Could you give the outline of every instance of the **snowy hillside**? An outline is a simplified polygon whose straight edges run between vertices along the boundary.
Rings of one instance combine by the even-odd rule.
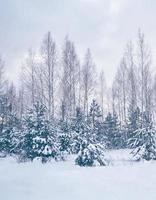
[[[111,161],[110,165],[105,167],[83,167],[75,166],[73,156],[65,162],[54,162],[43,164],[38,161],[23,163],[18,164],[14,159],[10,158],[0,159],[0,199],[5,200],[70,200],[97,200],[101,199],[112,200],[156,200],[156,161],[142,162],[136,162],[130,161],[130,155],[126,150],[122,151],[116,151],[110,151],[107,155]]]

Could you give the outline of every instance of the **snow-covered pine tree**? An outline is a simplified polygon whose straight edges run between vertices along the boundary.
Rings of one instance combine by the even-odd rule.
[[[129,142],[131,141],[129,139],[135,136],[136,132],[136,129],[137,131],[140,127],[141,128],[142,121],[141,118],[141,113],[139,107],[138,107],[133,111],[129,109],[127,124],[127,138]],[[130,146],[130,142],[128,145],[129,146]]]
[[[29,110],[24,123],[25,126],[24,130],[24,134],[22,144],[22,157],[25,159],[29,159],[33,160],[35,157],[39,157],[43,160],[41,161],[44,162],[51,158],[55,158],[56,159],[58,155],[58,150],[57,143],[55,135],[55,130],[51,129],[49,121],[46,120],[46,107],[43,105],[37,102],[34,106],[34,108]]]
[[[0,144],[0,151],[2,154],[3,155],[8,155],[17,154],[19,151],[19,138],[20,134],[19,129],[20,122],[17,118],[16,115],[10,113],[10,114],[7,115],[7,119],[6,117],[3,126],[3,130],[1,131]]]
[[[60,153],[60,158],[61,160],[65,160],[67,156],[67,155],[72,153],[72,140],[71,127],[69,122],[67,121],[65,121],[61,120],[58,125],[58,146]]]
[[[75,161],[76,164],[80,166],[93,166],[97,165],[104,166],[107,164],[104,155],[104,150],[105,152],[104,146],[101,142],[99,135],[99,133],[101,126],[101,113],[99,105],[97,104],[95,100],[93,100],[93,101],[90,108],[89,117],[87,121],[83,130],[83,134],[81,143],[80,150],[77,157]]]
[[[107,148],[122,148],[123,146],[124,141],[124,137],[123,133],[120,128],[120,123],[118,122],[118,118],[116,114],[113,115],[110,113],[109,112],[105,119],[104,123],[105,129],[105,134],[107,138],[107,145],[106,143]]]
[[[94,98],[91,104],[89,114],[92,124],[93,130],[95,126],[99,126],[97,125],[101,122],[102,118],[102,115],[100,106],[98,104]]]
[[[134,131],[133,138],[132,136],[129,140],[129,143],[133,149],[131,153],[136,160],[138,161],[143,159],[144,160],[156,160],[156,130],[153,128],[152,121],[150,123],[148,118],[148,121],[144,112],[143,117],[144,115],[144,122],[141,127]]]
[[[74,153],[74,154],[79,152],[81,144],[83,140],[90,137],[88,134],[90,134],[90,128],[88,125],[83,112],[82,112],[80,108],[77,107],[76,110],[76,116],[71,119],[72,120],[65,121],[65,120],[60,121],[59,126],[60,133],[59,135],[59,139],[60,151],[65,153],[65,152],[69,154]]]
[[[76,114],[75,118],[72,119],[72,123],[71,126],[73,127],[71,127],[73,131],[76,131],[77,133],[81,133],[81,130],[83,130],[85,125],[84,126],[85,121],[85,117],[83,112],[82,111],[80,107],[77,107],[76,110]]]
[[[97,102],[93,99],[92,103],[91,104],[89,115],[90,118],[89,119],[90,121],[89,122],[92,126],[91,125],[92,131],[92,137],[94,137],[94,141],[95,141],[104,145],[105,145],[106,141],[105,128],[104,124],[102,120],[102,114],[101,109]]]
[[[9,155],[17,153],[18,150],[17,149],[19,137],[19,131],[20,121],[17,117],[16,113],[14,109],[13,102],[12,98],[10,98],[8,98],[8,94],[2,94],[4,95],[0,95],[0,152],[2,152],[2,155]],[[12,93],[10,91],[10,97],[11,97]]]
[[[94,166],[98,165],[103,166],[107,165],[107,163],[104,156],[104,149],[102,145],[98,144],[90,143],[89,141],[85,141],[85,139],[82,144],[81,149],[78,154],[77,158],[75,160],[75,164],[77,165],[86,167],[87,166]]]
[[[77,107],[76,110],[76,114],[75,118],[73,118],[71,123],[72,139],[72,153],[77,154],[80,150],[81,144],[85,135],[84,135],[86,124],[84,113],[82,111],[80,107]]]
[[[156,160],[156,148],[155,137],[156,131],[152,128],[148,127],[146,128],[141,128],[137,130],[136,129],[135,135],[131,140],[134,142],[132,143],[131,141],[131,147],[134,148],[132,152],[131,152],[136,160],[138,160],[138,161],[142,159],[147,160]]]

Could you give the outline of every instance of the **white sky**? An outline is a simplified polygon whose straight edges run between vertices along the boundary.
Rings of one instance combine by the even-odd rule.
[[[17,81],[17,73],[20,68],[22,60],[25,54],[30,47],[36,50],[40,47],[42,39],[47,31],[51,31],[52,34],[58,45],[59,50],[62,46],[65,35],[69,35],[70,39],[74,41],[77,48],[78,53],[82,58],[88,46],[90,48],[98,70],[104,68],[106,79],[110,83],[115,72],[123,52],[125,45],[129,39],[136,39],[138,28],[140,27],[145,34],[148,43],[152,50],[153,58],[154,59],[156,52],[156,0],[0,0],[0,53],[5,60],[8,74],[11,79]]]

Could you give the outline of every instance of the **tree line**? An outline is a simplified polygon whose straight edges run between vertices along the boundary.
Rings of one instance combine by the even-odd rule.
[[[139,30],[136,44],[130,41],[127,44],[113,82],[110,88],[107,87],[103,70],[99,72],[93,60],[90,49],[87,49],[84,59],[81,63],[74,43],[66,36],[62,49],[59,53],[56,44],[49,31],[44,37],[39,52],[34,53],[32,50],[29,50],[21,68],[19,88],[17,89],[14,84],[5,79],[5,69],[3,60],[0,59],[0,141],[2,155],[18,155],[18,160],[32,160],[37,157],[41,158],[43,162],[53,158],[57,160],[65,159],[66,154],[78,154],[75,162],[80,165],[93,165],[95,160],[101,165],[106,165],[107,161],[102,160],[104,149],[133,148],[133,154],[138,158],[155,159],[155,134],[154,125],[155,121],[156,79],[152,73],[151,51],[147,45],[145,39],[144,34]]]

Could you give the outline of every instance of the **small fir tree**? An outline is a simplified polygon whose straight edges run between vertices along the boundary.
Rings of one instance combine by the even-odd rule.
[[[104,156],[104,151],[103,146],[99,145],[101,144],[96,144],[88,143],[90,142],[84,140],[82,144],[81,149],[78,154],[77,158],[75,160],[75,164],[77,165],[86,167],[87,166],[97,166],[95,165],[105,166],[107,164],[105,159]]]
[[[123,142],[124,136],[123,138],[123,133],[120,128],[120,123],[119,125],[118,119],[116,114],[112,115],[111,113],[108,113],[107,117],[105,119],[104,124],[105,130],[105,134],[107,138],[107,148],[122,148],[123,146]]]
[[[133,137],[135,137],[136,131],[137,130],[141,128],[142,124],[141,113],[139,107],[138,107],[133,111],[129,110],[128,116],[127,127],[127,138],[130,143],[130,140],[129,139]],[[129,148],[131,146],[129,142],[128,145]]]
[[[152,125],[152,121],[149,125],[149,122],[142,125],[142,127],[137,129],[134,133],[132,138],[129,139],[129,143],[131,147],[133,149],[131,153],[135,159],[139,161],[140,160],[156,160],[156,143],[155,138],[156,132]]]
[[[46,120],[46,116],[45,115],[46,111],[46,107],[38,103],[34,105],[34,108],[29,110],[24,123],[25,124],[23,141],[22,142],[22,154],[24,158],[27,158],[32,160],[36,157],[40,157],[41,158],[43,162],[51,158],[56,158],[58,153],[57,145],[56,140],[55,134],[55,130],[51,130],[49,121]]]
[[[3,129],[1,130],[0,141],[0,152],[4,154],[2,155],[8,155],[17,154],[19,151],[19,135],[20,137],[19,127],[20,123],[18,119],[15,114],[9,113],[7,117],[3,122]]]

